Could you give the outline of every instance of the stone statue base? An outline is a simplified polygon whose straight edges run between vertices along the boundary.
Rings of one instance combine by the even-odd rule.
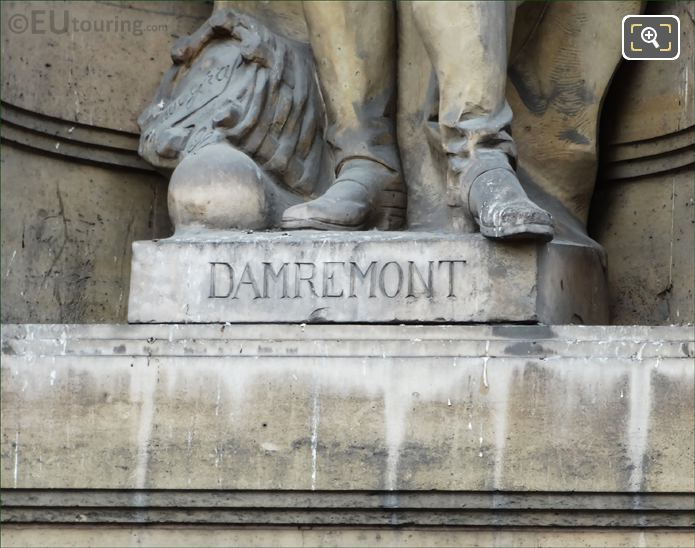
[[[465,323],[514,322],[556,324],[604,324],[608,322],[607,299],[602,249],[588,240],[580,242],[557,239],[548,244],[519,243],[509,244],[492,243],[479,234],[454,234],[403,232],[220,232],[203,230],[180,233],[169,239],[134,243],[129,308],[130,323],[371,322],[452,322]]]

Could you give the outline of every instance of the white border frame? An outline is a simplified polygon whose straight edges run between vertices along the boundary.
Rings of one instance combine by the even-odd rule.
[[[669,61],[676,60],[679,58],[681,50],[680,45],[681,38],[680,29],[680,20],[678,16],[674,15],[626,15],[622,18],[621,25],[621,46],[623,59],[633,61]],[[654,17],[669,18],[676,21],[677,49],[677,53],[675,57],[663,58],[664,57],[650,58],[636,58],[627,56],[625,52],[625,21],[629,18],[652,18]]]

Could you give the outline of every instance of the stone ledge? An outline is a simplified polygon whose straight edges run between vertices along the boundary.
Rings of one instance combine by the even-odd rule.
[[[266,548],[271,546],[294,547],[323,546],[352,548],[357,546],[374,548],[435,546],[441,548],[479,547],[552,548],[574,548],[582,546],[633,548],[637,546],[647,546],[651,548],[692,548],[695,540],[692,530],[674,529],[608,529],[604,528],[508,529],[499,527],[479,528],[414,528],[410,527],[386,528],[348,527],[344,528],[318,527],[237,527],[226,525],[208,526],[142,525],[138,526],[116,525],[22,525],[4,524],[0,533],[3,546],[11,547],[109,547],[117,546],[139,548],[143,546],[171,548],[175,547],[188,548],[198,546],[207,548],[237,546]]]
[[[1,483],[4,488],[74,489],[369,490],[512,491],[693,493],[693,328],[629,328],[611,327],[295,325],[198,326],[42,326],[3,326]]]
[[[243,526],[261,524],[265,526],[396,527],[511,527],[555,528],[560,527],[625,528],[629,527],[671,529],[695,526],[693,498],[691,494],[661,494],[553,493],[413,492],[227,491],[107,491],[76,491],[23,489],[2,491],[2,523],[21,524],[179,524],[221,524]]]

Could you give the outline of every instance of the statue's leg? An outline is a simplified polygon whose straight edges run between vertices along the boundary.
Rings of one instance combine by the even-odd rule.
[[[334,151],[336,181],[325,194],[317,199],[288,209],[283,216],[283,226],[290,228],[351,229],[373,228],[392,229],[401,227],[405,219],[405,193],[395,135],[395,95],[396,51],[394,6],[391,1],[368,2],[304,2],[304,9],[328,119],[327,138]]]
[[[439,95],[439,122],[442,144],[449,160],[449,189],[450,203],[468,208],[484,235],[493,238],[534,238],[549,240],[554,235],[551,216],[528,199],[514,172],[516,150],[510,132],[512,112],[505,98],[507,58],[508,7],[505,2],[415,2],[412,7],[416,25],[433,64],[438,81]]]

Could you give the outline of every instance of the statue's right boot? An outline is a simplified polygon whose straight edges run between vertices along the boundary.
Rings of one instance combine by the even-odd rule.
[[[554,230],[551,216],[528,198],[514,172],[516,149],[511,134],[512,111],[506,99],[508,47],[513,31],[515,3],[478,1],[458,2],[434,2],[414,1],[406,3],[412,8],[414,21],[436,74],[438,87],[437,101],[430,110],[437,113],[437,131],[432,134],[441,144],[449,162],[447,182],[449,205],[462,208],[477,223],[483,236],[497,240],[532,239],[546,241],[552,238]]]
[[[405,223],[406,194],[401,174],[375,161],[361,158],[348,160],[342,165],[335,182],[322,196],[311,201],[290,207],[283,213],[282,227],[293,229],[345,230],[364,230],[374,228],[382,230],[393,230],[402,228]]]
[[[553,239],[554,231],[552,216],[529,199],[514,172],[507,168],[495,168],[478,175],[470,185],[467,200],[470,213],[480,230],[481,234],[489,238],[499,240],[513,240],[522,239],[546,242]]]

